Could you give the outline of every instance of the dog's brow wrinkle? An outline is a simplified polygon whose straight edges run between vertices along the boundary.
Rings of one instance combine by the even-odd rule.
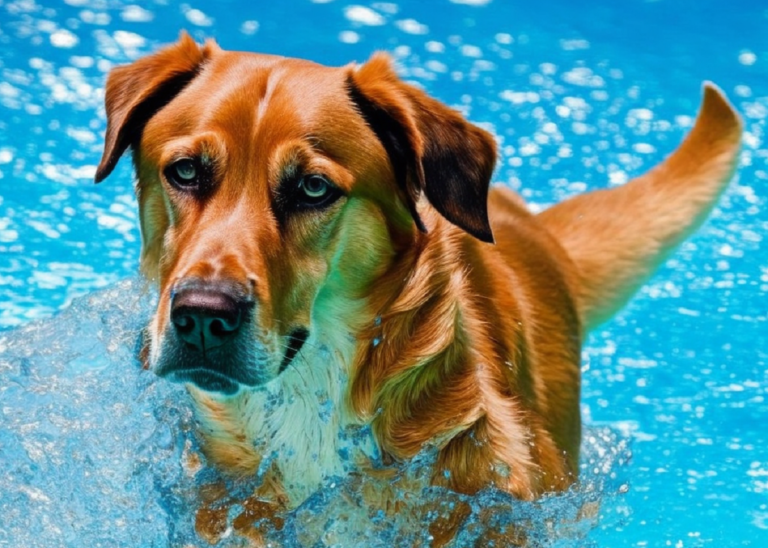
[[[269,104],[277,86],[278,79],[274,77],[271,70],[267,72],[263,78],[263,84],[258,88],[259,96],[257,99],[258,103],[254,124],[254,130],[256,131],[264,117],[268,109]]]
[[[317,135],[313,133],[307,133],[303,139],[314,149],[319,149],[321,142],[321,138]]]

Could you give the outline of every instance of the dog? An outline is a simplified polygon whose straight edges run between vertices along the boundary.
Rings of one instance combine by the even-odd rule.
[[[208,461],[238,476],[265,473],[257,500],[286,509],[297,507],[329,478],[413,458],[428,446],[437,451],[429,483],[470,495],[491,484],[523,500],[568,488],[577,479],[580,439],[580,351],[585,335],[620,309],[674,249],[704,221],[736,169],[742,129],[739,117],[716,86],[705,83],[701,108],[691,133],[663,163],[622,186],[578,195],[534,215],[511,189],[489,186],[497,157],[494,137],[421,90],[399,79],[387,54],[377,52],[366,63],[333,68],[298,59],[223,50],[211,40],[201,46],[184,33],[177,43],[109,73],[105,94],[107,130],[96,182],[106,179],[125,150],[132,150],[142,237],[141,269],[159,287],[159,303],[147,331],[146,367],[173,381],[186,383],[194,403]]]

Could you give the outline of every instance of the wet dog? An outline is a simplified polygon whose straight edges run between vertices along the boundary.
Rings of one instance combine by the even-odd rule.
[[[259,499],[295,508],[328,478],[365,469],[372,462],[408,460],[429,445],[438,450],[430,482],[469,494],[492,484],[524,500],[567,488],[577,477],[581,427],[579,405],[581,343],[587,332],[617,311],[685,237],[703,222],[734,172],[742,131],[738,116],[716,88],[706,83],[701,111],[689,136],[663,163],[628,184],[577,196],[535,215],[510,189],[488,188],[497,156],[493,137],[435,99],[398,78],[387,55],[378,53],[364,64],[330,68],[302,60],[221,50],[213,41],[200,46],[184,34],[176,44],[110,73],[106,89],[107,133],[96,182],[106,179],[125,150],[132,149],[142,233],[141,270],[159,286],[159,304],[148,331],[147,365],[161,376],[187,384],[195,403],[209,460],[236,474],[254,474],[270,455],[270,470]],[[364,441],[349,443],[350,431],[370,425]]]

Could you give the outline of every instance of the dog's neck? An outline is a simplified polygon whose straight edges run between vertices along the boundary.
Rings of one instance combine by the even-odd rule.
[[[513,299],[505,299],[508,308],[502,315],[493,299],[495,291],[508,287],[510,281],[493,278],[486,262],[499,260],[479,242],[442,219],[437,219],[403,263],[405,268],[394,268],[376,285],[387,300],[372,327],[359,333],[349,400],[357,415],[368,418],[379,449],[395,459],[410,459],[429,444],[440,449],[431,481],[468,494],[494,482],[521,498],[530,498],[539,488],[540,475],[534,461],[532,445],[549,443],[526,426],[526,413],[520,403],[506,394],[510,388],[521,386],[517,374],[522,359],[523,329]]]
[[[468,237],[447,222],[438,220],[431,223],[430,229],[377,284],[377,295],[380,300],[376,307],[380,312],[368,328],[358,333],[358,344],[353,367],[354,374],[350,389],[350,402],[357,415],[370,418],[380,449],[396,458],[409,458],[418,453],[427,442],[442,444],[477,418],[473,402],[465,406],[462,398],[440,403],[429,400],[443,388],[437,385],[456,367],[466,367],[473,350],[467,332],[467,322],[472,316],[468,300],[466,250],[475,244]],[[446,408],[439,404],[448,402],[452,419],[440,425],[437,416],[445,416]],[[439,408],[428,409],[431,403],[437,403]],[[429,424],[432,415],[438,422]],[[426,428],[412,428],[416,423]],[[443,370],[437,375],[435,368]]]

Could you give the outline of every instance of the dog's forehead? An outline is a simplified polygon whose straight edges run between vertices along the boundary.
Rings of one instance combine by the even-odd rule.
[[[345,163],[355,163],[370,153],[373,137],[349,96],[349,67],[328,67],[305,60],[258,54],[221,51],[208,60],[188,86],[150,121],[141,144],[152,149],[180,138],[213,131],[228,142],[228,150],[235,155],[252,155],[258,151],[262,158],[287,141],[304,141],[343,161],[352,153]]]
[[[253,133],[261,126],[268,125],[270,134],[285,132],[304,134],[320,132],[329,117],[346,117],[354,114],[347,101],[346,76],[344,69],[328,67],[304,60],[248,53],[226,52],[212,58],[195,81],[190,86],[190,92],[196,95],[202,94],[207,108],[200,110],[200,123],[227,124],[240,129],[248,121]]]

